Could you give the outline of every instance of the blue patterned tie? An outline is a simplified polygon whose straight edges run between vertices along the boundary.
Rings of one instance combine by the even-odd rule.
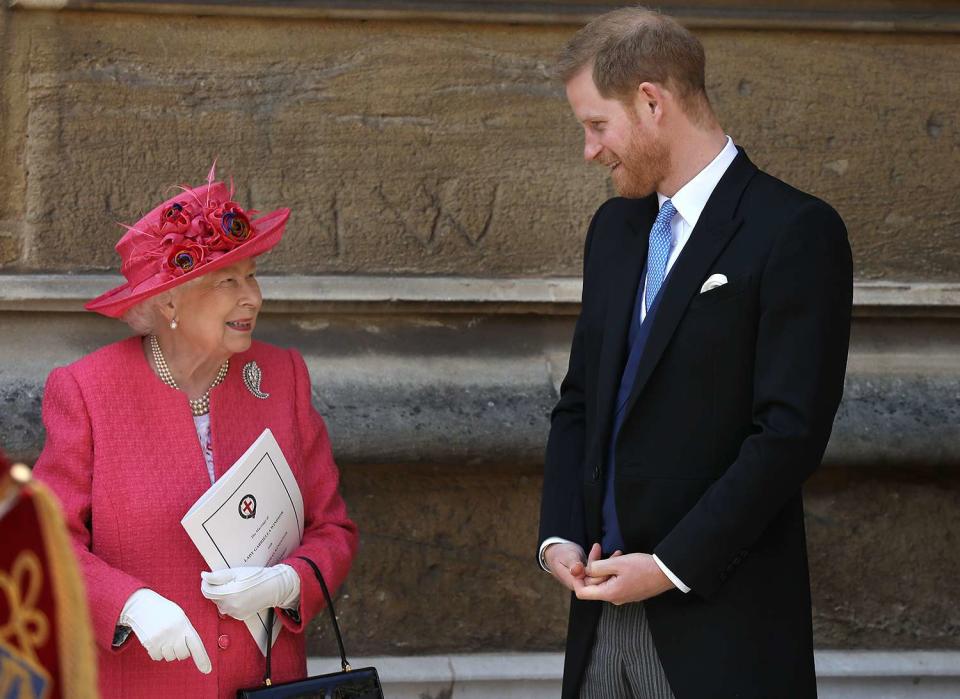
[[[671,249],[672,238],[671,231],[671,221],[677,212],[671,201],[667,199],[663,204],[650,231],[649,238],[647,262],[647,275],[645,297],[645,307],[648,311],[652,308],[654,300],[665,278],[667,265]]]
[[[677,212],[672,203],[667,199],[660,210],[650,232],[646,271],[646,319],[641,323],[641,306],[643,294],[643,276],[635,292],[634,312],[628,334],[628,354],[622,373],[615,406],[614,423],[606,453],[606,466],[605,489],[602,507],[602,546],[604,554],[609,555],[618,549],[626,552],[624,539],[619,527],[614,490],[616,465],[615,448],[618,435],[626,416],[625,410],[635,383],[639,366],[656,309],[657,294],[664,282],[672,241],[670,225],[672,219]]]

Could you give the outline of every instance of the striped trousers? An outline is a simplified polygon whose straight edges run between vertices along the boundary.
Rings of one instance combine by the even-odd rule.
[[[634,603],[617,606],[608,603],[604,603],[590,660],[581,686],[580,699],[675,699],[659,659],[649,628],[643,603]]]

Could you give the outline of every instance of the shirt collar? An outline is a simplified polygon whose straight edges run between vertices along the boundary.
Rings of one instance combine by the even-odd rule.
[[[657,193],[659,208],[669,198],[677,212],[692,229],[696,224],[710,196],[725,172],[738,154],[737,150],[731,138],[727,136],[726,144],[717,156],[702,170],[692,179],[679,189],[672,198],[661,194]]]

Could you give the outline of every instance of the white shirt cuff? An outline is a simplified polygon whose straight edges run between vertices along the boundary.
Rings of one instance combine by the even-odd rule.
[[[691,588],[686,585],[653,553],[653,558],[655,562],[661,570],[680,591],[684,593],[689,593]]]
[[[689,593],[691,588],[686,585],[654,554],[653,558],[655,562],[662,571],[679,590],[684,593]],[[543,571],[550,572],[548,567],[544,558],[544,554],[548,546],[557,543],[575,543],[561,537],[549,537],[542,542],[539,548],[538,558]]]
[[[548,567],[544,558],[544,553],[549,545],[559,543],[575,543],[560,537],[549,537],[540,544],[538,558],[542,569],[547,572],[551,572]]]

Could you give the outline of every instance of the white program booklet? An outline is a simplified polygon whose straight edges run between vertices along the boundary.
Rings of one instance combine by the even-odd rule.
[[[211,570],[248,566],[272,566],[284,559],[300,544],[303,535],[304,519],[302,494],[280,447],[269,429],[265,429],[243,455],[199,498],[182,519],[181,523]],[[265,611],[245,622],[264,656],[267,648],[267,615]],[[271,646],[282,626],[276,621]]]

